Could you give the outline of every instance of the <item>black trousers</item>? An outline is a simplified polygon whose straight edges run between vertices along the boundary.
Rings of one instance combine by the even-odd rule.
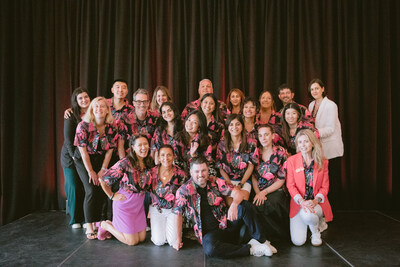
[[[217,229],[207,233],[203,237],[202,241],[203,245],[203,250],[206,255],[211,257],[228,258],[246,256],[250,255],[250,244],[239,244],[240,229],[243,224],[247,227],[251,237],[257,240],[261,243],[265,242],[267,240],[261,230],[261,226],[258,220],[253,206],[247,201],[243,200],[238,207],[238,219],[232,222],[228,222],[228,229]]]
[[[86,223],[90,223],[99,221],[107,219],[107,199],[106,195],[100,186],[95,186],[93,183],[89,183],[89,176],[87,171],[81,158],[75,159],[75,166],[84,187],[85,195],[83,205],[84,215]],[[104,159],[104,155],[89,155],[90,159],[93,169],[96,173],[100,171]]]
[[[333,210],[336,210],[344,208],[343,205],[342,201],[343,197],[341,197],[342,186],[341,177],[342,179],[341,170],[341,163],[342,157],[336,157],[338,158],[329,159],[329,163],[328,167],[329,171],[329,182],[330,186],[329,187],[328,198]]]
[[[258,214],[258,217],[262,225],[265,234],[270,237],[284,238],[290,241],[289,218],[289,204],[290,199],[282,189],[279,189],[267,195],[267,199],[262,205],[258,206],[254,205]]]

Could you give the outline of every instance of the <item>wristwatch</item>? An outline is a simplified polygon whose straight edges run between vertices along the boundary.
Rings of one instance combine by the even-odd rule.
[[[241,188],[243,188],[243,184],[241,183],[242,182],[238,183],[238,186]]]

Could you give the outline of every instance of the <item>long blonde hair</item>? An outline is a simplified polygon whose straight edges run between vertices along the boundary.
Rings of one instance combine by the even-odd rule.
[[[163,91],[164,93],[167,97],[167,102],[172,102],[172,99],[169,91],[168,88],[162,85],[160,85],[156,87],[153,92],[153,95],[151,103],[151,109],[154,110],[158,110],[160,107],[157,102],[157,95],[158,91]]]
[[[103,100],[106,105],[107,109],[107,114],[104,123],[110,124],[113,123],[114,119],[112,115],[111,109],[107,102],[107,100],[103,97],[99,96],[101,97],[96,97],[96,98],[92,100],[87,111],[83,117],[82,120],[89,123],[91,122],[95,125],[96,124],[95,119],[94,112],[93,114],[94,105]]]
[[[318,165],[318,169],[321,170],[323,167],[323,162],[324,158],[322,146],[319,139],[317,138],[312,130],[308,129],[302,129],[304,130],[300,130],[296,136],[295,141],[297,152],[299,152],[298,145],[298,140],[300,136],[307,136],[312,145],[312,157],[314,160]]]

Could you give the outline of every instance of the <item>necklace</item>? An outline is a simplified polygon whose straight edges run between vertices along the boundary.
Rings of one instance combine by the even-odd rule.
[[[161,169],[161,167],[159,171],[159,176],[162,181],[166,181],[168,179],[172,172],[172,168],[164,170],[163,172]]]

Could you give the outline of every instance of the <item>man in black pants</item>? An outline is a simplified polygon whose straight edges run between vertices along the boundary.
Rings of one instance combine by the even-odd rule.
[[[203,246],[204,253],[209,256],[225,258],[251,255],[256,256],[270,256],[277,251],[266,239],[261,230],[260,225],[256,218],[254,210],[251,204],[244,200],[240,190],[226,184],[224,180],[208,176],[208,161],[203,157],[197,157],[192,159],[190,166],[190,170],[191,178],[179,188],[176,194],[176,201],[173,210],[177,217],[177,221],[178,236],[176,242],[173,247],[178,250],[182,247],[182,214],[189,214],[191,220],[193,221],[195,233],[199,241]],[[252,238],[247,244],[238,244],[239,236],[238,228],[244,223],[246,225]],[[231,196],[233,199],[231,206],[227,209],[223,196]]]

